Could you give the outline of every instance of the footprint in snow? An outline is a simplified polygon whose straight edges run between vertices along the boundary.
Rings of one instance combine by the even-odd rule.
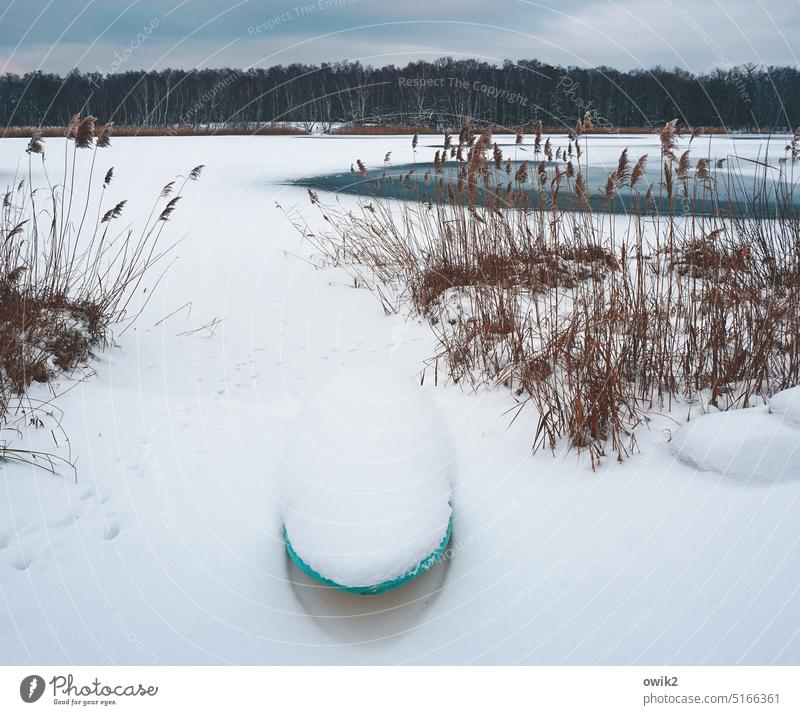
[[[121,530],[121,525],[115,520],[111,520],[108,524],[104,532],[103,539],[107,541],[111,541],[115,539],[119,534]]]
[[[12,563],[13,568],[19,571],[24,571],[28,569],[31,565],[33,561],[23,558],[17,558]]]

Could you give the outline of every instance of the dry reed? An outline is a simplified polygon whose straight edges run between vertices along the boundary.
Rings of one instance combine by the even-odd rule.
[[[197,180],[203,167],[196,167],[183,178],[172,199],[158,198],[145,225],[140,230],[118,225],[126,206],[125,199],[106,209],[99,201],[95,211],[91,199],[96,192],[94,172],[96,153],[110,147],[112,128],[109,124],[96,128],[94,118],[74,116],[59,135],[66,138],[62,183],[35,187],[33,167],[34,156],[48,178],[45,166],[45,141],[41,132],[34,131],[27,147],[28,159],[27,171],[4,192],[0,209],[0,430],[14,432],[12,415],[31,417],[29,389],[35,382],[48,385],[52,393],[58,392],[54,380],[62,375],[83,374],[95,351],[104,349],[112,342],[112,326],[129,323],[140,313],[128,314],[133,296],[142,289],[145,277],[164,257],[172,247],[160,245],[165,225],[187,182]],[[92,154],[85,186],[75,178],[78,159],[85,152]],[[10,448],[6,439],[0,442],[0,462],[28,453]],[[115,178],[112,168],[103,176],[100,191],[102,196]],[[18,408],[24,398],[26,406],[21,412]]]
[[[376,196],[355,210],[324,204],[313,191],[310,197],[334,231],[312,231],[298,213],[288,212],[296,227],[328,260],[351,271],[357,284],[370,287],[388,312],[408,307],[429,321],[440,346],[430,365],[459,383],[505,385],[522,405],[536,407],[533,447],[555,449],[561,440],[589,453],[593,467],[608,453],[621,460],[636,448],[636,428],[648,421],[651,411],[673,408],[677,401],[727,408],[749,405],[777,390],[800,384],[800,217],[791,195],[796,186],[790,164],[799,133],[789,145],[787,161],[777,167],[762,161],[752,193],[741,192],[745,175],[735,166],[724,172],[702,157],[694,163],[690,150],[677,152],[681,138],[676,121],[661,128],[661,181],[647,182],[645,155],[632,160],[624,150],[606,184],[606,210],[591,206],[582,163],[589,123],[585,117],[556,150],[556,163],[519,163],[512,181],[489,131],[463,126],[451,151],[459,163],[456,185],[437,180],[438,200],[396,202]],[[631,189],[636,210],[622,217],[611,213],[611,202],[622,187]],[[773,206],[762,199],[774,185],[787,187]],[[722,209],[717,196],[722,184],[737,201]],[[545,153],[542,127],[534,129],[535,154]],[[577,211],[560,208],[565,192],[578,198]],[[523,190],[535,183],[539,194]]]
[[[206,126],[200,125],[154,126],[113,125],[113,134],[117,137],[150,137],[173,136],[233,136],[256,135],[260,136],[309,135],[309,131],[303,128],[287,125],[244,124],[232,126]],[[64,127],[5,127],[0,134],[0,138],[28,138],[36,134],[43,138],[64,137]],[[104,135],[102,126],[96,135],[101,147],[104,146]],[[110,124],[104,126],[110,128]]]

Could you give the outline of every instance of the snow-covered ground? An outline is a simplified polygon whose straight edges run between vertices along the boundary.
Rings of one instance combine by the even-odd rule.
[[[18,444],[38,444],[76,461],[77,475],[64,468],[58,477],[20,464],[0,466],[0,662],[7,664],[345,663],[756,664],[800,662],[800,430],[793,399],[730,416],[709,415],[684,428],[688,410],[656,418],[639,436],[640,452],[620,465],[609,459],[596,473],[576,453],[530,455],[533,416],[525,412],[509,427],[511,399],[504,391],[470,394],[425,377],[424,390],[441,410],[455,455],[453,540],[446,560],[408,586],[376,598],[350,596],[318,587],[292,567],[283,546],[281,494],[291,470],[296,421],[322,374],[376,364],[416,378],[435,345],[427,326],[384,315],[376,299],[335,270],[317,268],[275,203],[300,206],[315,221],[304,190],[282,184],[285,179],[343,169],[357,159],[377,168],[388,150],[397,163],[412,160],[409,137],[116,138],[110,151],[98,153],[97,175],[116,167],[108,203],[127,198],[127,220],[141,223],[162,184],[202,162],[207,168],[200,182],[190,186],[170,225],[177,258],[136,326],[95,362],[97,374],[57,399],[70,448],[46,429],[30,430]],[[592,138],[590,161],[615,163],[621,149],[658,156],[653,136]],[[24,140],[1,141],[0,171],[11,174],[24,155]],[[735,147],[744,156],[756,156],[765,141],[740,136]],[[49,166],[58,166],[58,141],[47,140]],[[714,139],[713,156],[729,154],[730,140]],[[738,453],[746,453],[745,467],[726,468]],[[421,137],[420,158],[435,138]]]

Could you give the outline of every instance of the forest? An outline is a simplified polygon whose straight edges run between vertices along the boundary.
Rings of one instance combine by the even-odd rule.
[[[723,127],[730,130],[781,131],[800,125],[800,69],[788,67],[761,67],[749,64],[698,75],[679,69],[656,68],[623,72],[609,67],[585,68],[552,66],[535,60],[507,61],[500,65],[469,59],[440,58],[434,61],[416,61],[403,66],[372,67],[356,62],[278,65],[266,68],[133,71],[110,74],[74,70],[63,77],[42,72],[0,75],[0,120],[5,127],[61,126],[76,112],[94,115],[99,121],[131,126],[220,125],[229,126],[289,122],[332,124],[400,124],[440,129],[455,126],[462,116],[504,127],[529,126],[541,120],[546,127],[567,127],[588,111],[597,126],[605,128],[657,127],[674,118],[689,127]]]

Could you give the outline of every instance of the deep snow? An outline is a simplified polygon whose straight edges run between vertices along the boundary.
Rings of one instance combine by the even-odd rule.
[[[282,478],[293,461],[284,446],[297,434],[297,420],[322,374],[369,365],[388,366],[415,380],[436,347],[427,326],[384,314],[376,300],[337,271],[316,265],[274,204],[298,205],[313,218],[304,190],[277,183],[295,177],[340,170],[358,158],[377,168],[388,150],[398,163],[412,160],[409,137],[379,137],[116,138],[111,151],[98,155],[97,176],[116,166],[108,203],[128,198],[127,218],[140,223],[161,185],[200,162],[208,166],[200,183],[192,186],[170,226],[173,238],[184,236],[170,270],[137,325],[95,363],[97,374],[58,399],[70,450],[60,432],[27,429],[25,439],[75,459],[78,471],[54,476],[19,464],[0,467],[0,660],[4,663],[674,663],[800,663],[800,484],[795,451],[784,472],[768,475],[758,460],[749,479],[699,469],[674,451],[689,409],[655,417],[639,437],[641,452],[620,465],[610,460],[597,472],[573,453],[530,455],[533,416],[526,411],[509,427],[513,400],[504,390],[473,395],[434,381],[433,369],[426,370],[423,390],[440,408],[456,458],[453,468],[455,521],[449,558],[407,587],[376,598],[353,597],[313,585],[289,563],[282,543]],[[653,136],[593,138],[589,158],[615,165],[621,149],[658,156]],[[741,417],[767,441],[788,425],[756,406]],[[0,141],[1,170],[10,172],[24,156],[25,141]],[[742,138],[738,151],[755,157],[760,141]],[[57,140],[47,140],[51,173],[59,155]],[[729,140],[715,139],[714,156],[728,153]]]
[[[758,483],[777,482],[800,478],[800,426],[785,422],[762,406],[703,415],[692,420],[677,431],[671,443],[677,455],[702,470],[709,471],[744,482]]]
[[[772,396],[769,401],[769,409],[770,413],[777,415],[784,421],[800,428],[800,386],[781,391]]]

